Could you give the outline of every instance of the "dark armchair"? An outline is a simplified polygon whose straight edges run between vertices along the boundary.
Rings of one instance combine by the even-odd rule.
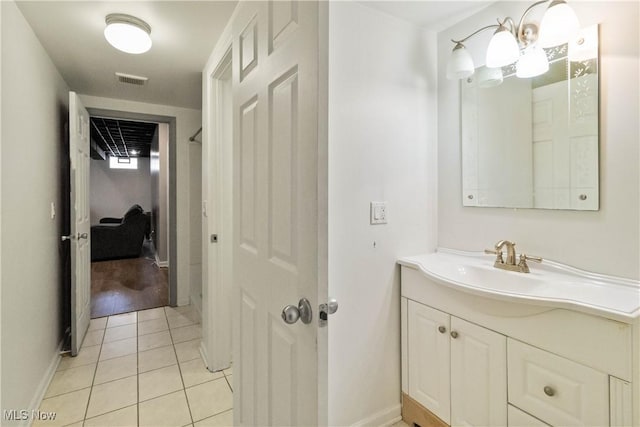
[[[122,218],[102,218],[99,225],[91,226],[91,260],[96,261],[112,259],[136,257],[140,256],[145,235],[148,234],[150,221],[148,216],[139,205],[133,205],[125,214]]]

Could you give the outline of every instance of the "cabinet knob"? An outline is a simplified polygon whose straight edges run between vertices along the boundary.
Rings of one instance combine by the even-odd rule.
[[[544,389],[543,388],[545,394],[550,397],[555,395],[555,391],[552,387],[548,386],[545,386]]]
[[[457,331],[451,331],[450,335],[452,335],[450,336],[455,339],[459,336],[458,335]]]
[[[446,327],[444,326],[439,326],[438,329],[439,332],[444,334],[446,331]]]

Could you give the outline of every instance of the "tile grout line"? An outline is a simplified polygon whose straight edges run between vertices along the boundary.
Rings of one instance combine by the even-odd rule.
[[[100,343],[100,349],[98,353],[98,358],[97,358],[94,372],[87,402],[83,419],[82,420],[83,426],[87,418],[89,405],[90,405],[95,379],[97,373],[98,365],[100,362],[100,357],[102,353],[102,348],[104,337],[106,334],[106,327],[108,323],[108,318],[105,324],[105,328],[103,330],[103,335],[102,339]],[[82,351],[82,348],[79,350]]]
[[[175,357],[176,357],[176,361],[180,375],[181,382],[183,386],[182,390],[187,406],[192,426],[194,423],[194,418],[186,391],[186,387],[184,381],[182,370],[175,346],[173,339],[173,335],[170,327],[167,314],[165,309],[165,316],[169,329],[169,333]]]

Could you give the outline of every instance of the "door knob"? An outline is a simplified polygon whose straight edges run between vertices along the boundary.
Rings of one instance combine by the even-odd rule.
[[[281,315],[285,323],[289,324],[293,324],[299,319],[300,315],[299,308],[292,305],[288,305],[284,307],[284,308]]]
[[[86,233],[79,233],[78,235],[78,239],[88,239],[88,233],[84,232]]]
[[[455,339],[458,338],[459,335],[457,331],[451,331],[451,334],[450,332],[451,337]]]
[[[283,310],[281,315],[284,322],[288,324],[292,324],[296,323],[298,319],[301,319],[304,324],[309,324],[312,319],[312,311],[311,306],[309,302],[306,298],[301,298],[297,307],[293,305],[289,305],[285,306]]]

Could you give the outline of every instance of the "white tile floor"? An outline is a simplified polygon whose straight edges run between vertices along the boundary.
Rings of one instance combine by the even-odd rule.
[[[78,357],[63,357],[39,410],[57,413],[55,421],[43,421],[41,425],[54,426],[177,426],[232,426],[232,410],[231,369],[215,373],[207,371],[199,353],[201,329],[196,311],[190,307],[164,307],[92,320],[86,337]]]

